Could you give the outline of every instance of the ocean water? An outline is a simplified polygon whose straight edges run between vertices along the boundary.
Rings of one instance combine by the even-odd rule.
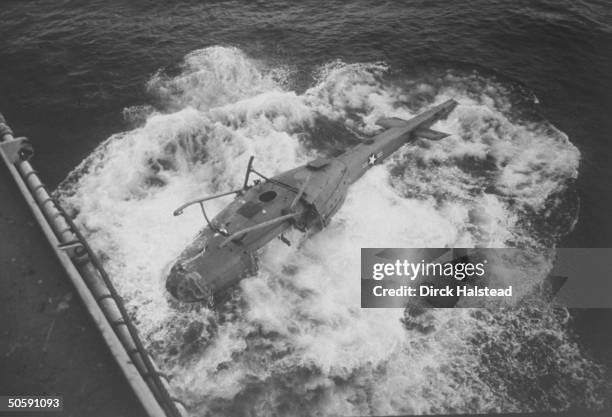
[[[612,23],[606,2],[453,2],[301,2],[219,2],[214,4],[149,2],[42,2],[10,3],[1,13],[7,24],[2,29],[0,105],[15,129],[36,138],[37,168],[58,187],[57,192],[101,256],[155,360],[172,378],[172,388],[194,415],[390,415],[394,414],[594,409],[610,406],[609,369],[573,334],[569,312],[540,304],[496,311],[461,309],[431,311],[415,318],[400,310],[360,310],[359,247],[468,246],[506,247],[607,246],[610,238],[608,145],[611,59],[609,52]],[[257,169],[273,175],[320,155],[331,155],[378,131],[374,121],[383,116],[408,117],[451,97],[460,102],[455,112],[433,127],[452,134],[442,142],[409,144],[353,185],[342,208],[327,229],[304,241],[297,231],[288,237],[299,244],[288,247],[274,241],[261,255],[261,272],[241,283],[233,299],[216,310],[174,302],[163,289],[166,268],[204,223],[196,209],[174,218],[171,212],[184,201],[241,185],[248,158],[254,154]],[[535,275],[520,283],[527,289],[540,281]],[[211,211],[222,209],[224,201],[211,202]]]

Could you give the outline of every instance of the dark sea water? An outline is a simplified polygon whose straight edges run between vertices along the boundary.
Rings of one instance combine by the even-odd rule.
[[[608,311],[575,312],[574,329],[563,314],[545,307],[490,314],[439,312],[423,319],[437,330],[432,335],[414,334],[401,328],[398,317],[355,312],[350,302],[318,294],[312,283],[329,276],[341,281],[355,246],[437,246],[456,244],[608,247],[612,241],[612,136],[612,5],[605,1],[355,1],[351,2],[223,1],[2,1],[0,9],[0,108],[15,131],[33,139],[37,153],[33,163],[50,186],[60,186],[60,193],[107,262],[155,357],[173,377],[173,386],[196,415],[322,415],[559,410],[571,407],[597,409],[610,406]],[[441,126],[462,140],[453,147],[412,148],[356,186],[330,235],[323,234],[301,254],[281,251],[265,256],[270,268],[243,285],[243,302],[224,318],[174,305],[163,293],[163,267],[186,242],[199,219],[175,225],[162,216],[186,199],[229,186],[242,174],[245,154],[254,153],[266,171],[291,167],[317,153],[325,154],[351,146],[354,135],[372,134],[374,117],[393,112],[407,116],[448,96],[460,99],[459,118]],[[367,220],[384,212],[389,229],[369,230]],[[414,226],[414,236],[393,235],[406,224]],[[329,282],[329,294],[344,294],[345,287]],[[337,252],[338,265],[327,264],[322,255]],[[380,195],[383,203],[372,202],[371,195]],[[295,288],[284,284],[289,275]]]

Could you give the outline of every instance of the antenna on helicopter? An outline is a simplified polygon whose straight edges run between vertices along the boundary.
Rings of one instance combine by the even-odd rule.
[[[247,232],[255,230],[297,217],[297,215],[291,211],[302,197],[306,186],[310,178],[310,174],[299,190],[292,186],[277,180],[269,178],[257,171],[253,167],[254,156],[250,156],[242,188],[189,201],[174,210],[173,215],[176,216],[183,214],[184,209],[195,204],[199,204],[204,218],[206,222],[211,229],[227,238],[220,246],[224,246],[231,241],[241,236],[244,236]],[[212,223],[207,214],[204,206],[204,202],[234,194],[240,195],[250,188],[248,184],[251,172],[255,174],[264,180],[281,186],[296,193],[295,197],[289,208],[290,212],[284,215],[252,227],[230,234],[225,228],[221,228]]]
[[[254,160],[254,156],[251,156],[248,163],[247,170],[245,176],[244,184],[243,185],[243,189],[245,189],[245,191],[248,187],[248,182],[250,174],[252,171],[252,165]]]
[[[283,215],[258,224],[253,226],[242,229],[234,232],[225,239],[220,245],[220,247],[225,247],[230,241],[238,242],[248,233],[281,223],[285,221],[290,221],[295,219],[301,215],[293,211],[297,203],[301,200],[305,190],[311,178],[311,174],[309,174],[298,191],[296,191],[296,195],[289,207],[287,211],[285,211]],[[290,247],[290,241],[281,234],[280,239]]]
[[[261,176],[261,175],[251,167],[255,156],[251,156],[249,160],[244,183],[242,188],[197,199],[186,202],[175,210],[172,215],[177,216],[183,214],[184,209],[195,204],[199,204],[206,222],[211,229],[225,236],[229,236],[229,233],[225,229],[215,226],[210,220],[207,214],[203,203],[215,199],[234,194],[241,194],[249,188],[248,183],[250,173],[253,172]]]

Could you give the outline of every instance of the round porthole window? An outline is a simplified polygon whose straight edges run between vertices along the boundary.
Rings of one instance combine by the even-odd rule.
[[[270,190],[271,191],[267,191],[259,195],[259,200],[263,202],[269,202],[275,199],[277,195],[278,194],[274,191]]]

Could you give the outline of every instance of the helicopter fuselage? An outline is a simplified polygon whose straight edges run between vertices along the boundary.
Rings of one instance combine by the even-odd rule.
[[[373,166],[380,163],[404,144],[419,137],[435,140],[441,139],[448,135],[428,129],[434,122],[448,115],[457,104],[453,99],[441,104],[409,120],[393,119],[383,119],[378,123],[387,129],[370,139],[364,141],[335,158],[318,158],[304,165],[279,174],[271,178],[264,177],[251,168],[250,160],[244,187],[234,192],[236,196],[233,201],[216,215],[179,256],[171,268],[166,283],[166,288],[177,299],[187,302],[206,301],[211,303],[216,295],[233,287],[242,279],[257,272],[257,252],[273,239],[279,237],[288,244],[283,234],[291,226],[303,231],[314,231],[325,227],[344,202],[349,187]],[[248,185],[249,172],[254,172],[263,177],[265,181],[256,180],[255,184]],[[174,214],[180,214],[185,205]]]

